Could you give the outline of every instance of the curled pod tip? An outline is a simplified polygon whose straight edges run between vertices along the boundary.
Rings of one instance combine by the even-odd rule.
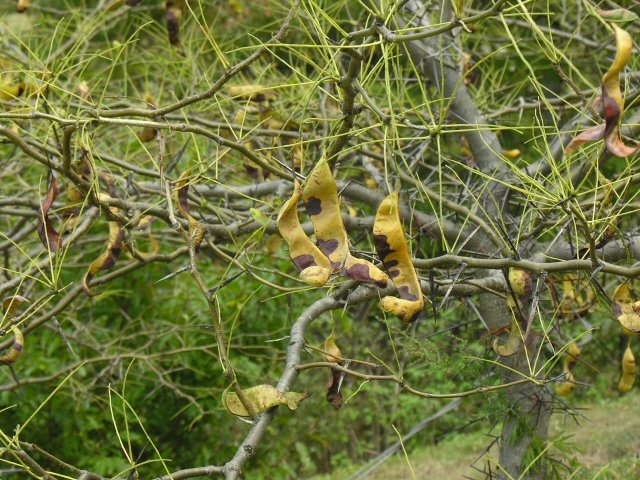
[[[498,338],[494,339],[492,346],[493,351],[502,357],[506,357],[511,356],[520,351],[523,345],[522,333],[517,320],[513,317],[508,336],[506,342],[502,343]]]
[[[300,273],[300,279],[314,286],[322,286],[328,281],[332,268],[329,260],[311,240],[305,234],[300,223],[297,211],[297,205],[302,193],[299,182],[295,181],[293,194],[282,206],[277,218],[277,226],[280,233],[288,245],[290,258]]]
[[[90,284],[93,277],[100,271],[113,267],[116,263],[122,249],[124,237],[124,231],[117,222],[109,222],[109,236],[106,250],[97,258],[91,263],[83,279],[82,285],[86,295],[91,296],[97,295],[90,289]]]
[[[12,332],[14,336],[14,341],[9,349],[0,359],[0,365],[10,365],[16,362],[21,354],[23,350],[24,346],[24,337],[22,331],[16,326],[12,326]]]

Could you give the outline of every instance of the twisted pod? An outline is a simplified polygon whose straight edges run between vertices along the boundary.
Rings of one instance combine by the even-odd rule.
[[[411,322],[415,320],[424,307],[424,300],[416,272],[411,261],[398,210],[398,193],[394,192],[385,198],[379,207],[375,218],[373,230],[375,247],[385,269],[398,291],[399,297],[387,296],[381,300],[381,306],[384,311],[395,315],[404,321]]]
[[[294,191],[292,195],[283,205],[277,217],[277,225],[280,233],[288,245],[290,258],[300,273],[300,279],[314,286],[322,286],[327,282],[332,270],[330,261],[322,252],[305,234],[300,223],[297,211],[297,204],[302,194],[300,183],[294,180]]]
[[[563,362],[563,370],[565,381],[558,383],[555,389],[557,395],[562,396],[567,396],[573,391],[576,385],[574,376],[572,370],[573,370],[573,366],[577,361],[581,353],[580,349],[573,341],[566,350]]]
[[[329,259],[332,269],[355,280],[372,283],[381,288],[387,287],[388,278],[385,273],[366,260],[354,257],[350,254],[347,233],[342,220],[337,187],[329,166],[326,160],[321,160],[314,168],[308,178],[302,193],[306,210],[311,219],[314,229],[318,248]]]

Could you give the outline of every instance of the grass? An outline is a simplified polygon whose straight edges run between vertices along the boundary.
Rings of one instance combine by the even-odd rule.
[[[640,417],[637,412],[640,394],[636,392],[614,400],[604,400],[600,403],[583,405],[578,401],[573,402],[578,413],[575,417],[555,413],[551,420],[551,434],[554,438],[567,433],[570,437],[562,442],[566,462],[574,458],[581,466],[571,478],[607,480],[640,478]],[[409,462],[417,478],[452,479],[482,479],[486,476],[472,467],[482,469],[488,459],[496,460],[498,449],[485,450],[492,439],[479,432],[452,435],[438,444],[408,451]],[[366,478],[373,480],[403,480],[411,478],[411,471],[403,454],[397,454]],[[313,477],[313,480],[335,480],[346,479],[361,468],[359,464],[327,475]]]

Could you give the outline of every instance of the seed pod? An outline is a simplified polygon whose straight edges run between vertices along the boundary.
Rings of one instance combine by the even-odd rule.
[[[0,357],[0,365],[11,365],[17,361],[24,348],[24,336],[20,328],[14,325],[11,329],[14,336],[14,342],[6,353]],[[15,310],[22,304],[28,302],[26,298],[19,296],[14,296],[5,299],[2,303],[2,310],[5,315],[6,319],[12,319],[15,315]]]
[[[508,276],[511,287],[516,298],[521,305],[527,302],[533,290],[533,284],[530,272],[517,268],[510,268]],[[507,302],[510,306],[515,307],[513,296],[509,295],[508,296]]]
[[[500,344],[499,338],[494,339],[492,346],[494,352],[503,357],[511,356],[518,352],[522,347],[523,341],[521,329],[515,317],[513,317],[507,340],[504,344]]]
[[[626,393],[630,391],[633,386],[635,380],[636,374],[636,364],[634,355],[629,345],[628,345],[623,356],[622,363],[622,376],[619,382],[618,386],[618,390],[622,393]]]
[[[16,5],[16,10],[18,13],[22,13],[26,11],[28,9],[29,5],[29,0],[18,0],[17,7]]]
[[[625,335],[636,336],[640,334],[640,302],[632,300],[628,283],[624,283],[614,290],[612,301],[612,310],[613,314],[618,320]]]
[[[387,296],[382,299],[381,306],[384,311],[394,314],[404,321],[411,322],[415,320],[424,307],[424,300],[417,274],[413,266],[400,219],[398,207],[398,193],[394,192],[385,198],[378,208],[374,223],[373,234],[376,251],[382,262],[387,273],[398,290],[399,297]]]
[[[329,380],[327,384],[327,392],[326,399],[331,405],[337,409],[342,408],[343,400],[341,389],[342,382],[344,378],[344,373],[333,369],[330,372]],[[333,332],[324,342],[324,357],[325,361],[335,363],[342,365],[345,363],[340,349],[336,344]]]
[[[188,220],[189,226],[189,234],[190,238],[193,243],[195,251],[198,252],[204,236],[204,229],[194,217],[190,213],[187,194],[188,194],[189,182],[189,171],[185,171],[181,176],[178,181],[176,193],[176,200],[178,208],[182,215]]]
[[[11,330],[14,335],[14,341],[9,349],[0,359],[0,365],[10,365],[16,362],[21,354],[24,347],[24,337],[21,331],[17,326],[13,326]]]
[[[114,266],[120,254],[122,248],[124,237],[124,232],[117,222],[108,221],[109,232],[109,236],[106,250],[90,264],[89,268],[83,279],[83,287],[85,292],[89,297],[97,295],[89,288],[92,278],[100,271],[110,268]]]
[[[562,396],[567,396],[573,391],[576,385],[575,382],[575,378],[573,374],[573,366],[577,361],[581,353],[580,349],[573,341],[566,350],[563,362],[563,371],[565,380],[557,384],[555,390],[557,395]]]
[[[269,385],[260,385],[242,390],[245,398],[255,413],[258,414],[276,405],[285,405],[291,410],[297,409],[300,403],[311,395],[308,393],[286,392],[280,391]],[[223,394],[222,400],[224,406],[228,412],[234,415],[242,417],[246,417],[250,416],[245,407],[236,393],[227,390]]]
[[[59,234],[52,225],[48,215],[48,212],[57,197],[58,191],[57,185],[58,187],[57,177],[51,171],[51,178],[48,190],[44,200],[41,206],[41,210],[37,220],[37,231],[40,239],[44,246],[53,253],[57,252],[61,245],[61,239]]]
[[[167,25],[168,38],[171,44],[176,47],[180,46],[180,27],[183,14],[184,0],[167,0],[165,3],[165,17]]]
[[[616,41],[616,55],[612,64],[602,78],[601,91],[605,123],[585,130],[571,140],[565,149],[565,154],[569,154],[583,144],[604,138],[607,151],[613,155],[620,157],[626,157],[634,154],[640,149],[640,145],[629,147],[622,142],[619,133],[619,121],[624,109],[624,102],[621,91],[619,76],[631,57],[633,42],[628,32],[613,25]]]
[[[387,286],[388,278],[386,274],[366,260],[354,257],[350,254],[347,234],[341,216],[339,199],[336,184],[327,161],[322,159],[310,173],[302,193],[306,210],[311,219],[316,237],[317,244],[321,252],[330,260],[333,270],[359,281],[374,283],[378,287],[383,288]]]
[[[280,233],[289,246],[289,255],[294,264],[299,271],[302,280],[314,286],[322,286],[328,281],[332,268],[329,260],[306,235],[301,227],[297,211],[297,204],[302,194],[300,184],[295,180],[293,194],[282,206],[277,219],[277,225]]]

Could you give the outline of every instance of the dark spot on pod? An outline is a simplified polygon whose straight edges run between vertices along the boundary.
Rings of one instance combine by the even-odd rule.
[[[320,250],[327,256],[334,252],[338,247],[339,243],[337,239],[330,239],[328,240],[317,240],[317,244]]]
[[[396,270],[398,269],[394,270],[387,270],[388,276],[392,279],[400,275],[400,270]]]
[[[315,197],[311,197],[305,202],[305,206],[307,213],[311,216],[320,214],[322,211],[321,200]]]
[[[387,235],[374,235],[373,238],[376,251],[383,261],[385,257],[389,255],[392,251],[389,244],[387,240]]]
[[[388,262],[383,262],[383,264],[386,269],[390,269],[398,265],[400,263],[396,260],[392,260]]]
[[[298,270],[301,271],[311,266],[316,265],[315,261],[313,256],[309,254],[304,254],[291,259]]]
[[[616,122],[621,112],[619,107],[615,101],[607,94],[604,88],[602,90],[603,107],[603,111],[605,118],[608,124],[612,120]]]
[[[619,304],[613,304],[612,308],[613,314],[615,317],[619,317],[622,313],[622,310]]]
[[[19,343],[15,342],[14,342],[11,347],[14,350],[18,351],[22,351],[23,347],[23,345]]]
[[[398,288],[399,297],[406,300],[411,301],[417,301],[418,297],[409,292],[409,287],[407,286],[402,286]]]
[[[362,264],[355,264],[345,270],[346,275],[352,279],[367,282],[373,283],[381,288],[385,288],[387,284],[386,280],[375,281],[369,274],[369,266]]]

